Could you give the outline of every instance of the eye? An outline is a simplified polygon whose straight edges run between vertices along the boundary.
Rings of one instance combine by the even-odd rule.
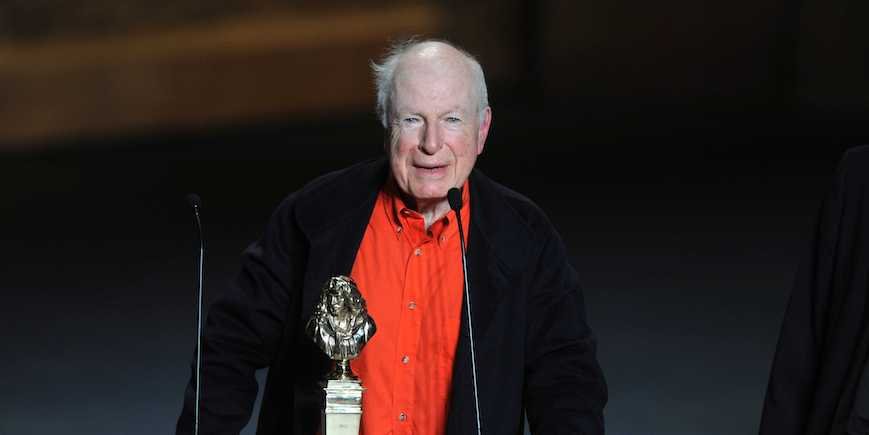
[[[449,116],[444,120],[448,123],[453,124],[460,123],[461,121],[461,119],[457,117],[453,116]]]
[[[415,116],[407,116],[402,119],[402,124],[409,125],[415,125],[421,122],[420,118]]]

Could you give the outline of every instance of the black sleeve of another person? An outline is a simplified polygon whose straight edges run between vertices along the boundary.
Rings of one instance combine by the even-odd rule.
[[[297,285],[289,281],[297,259],[304,258],[303,247],[292,241],[298,240],[291,216],[291,196],[275,211],[261,239],[248,247],[243,254],[241,271],[233,285],[210,306],[204,332],[200,430],[201,434],[238,434],[250,419],[258,388],[254,371],[270,365],[275,356],[285,326],[287,314],[297,302],[290,289]],[[192,375],[185,394],[184,406],[176,428],[177,434],[193,434],[194,406],[194,379]]]
[[[866,332],[869,320],[869,226],[869,146],[851,149],[840,162],[832,189],[822,206],[807,255],[799,268],[784,319],[772,367],[760,425],[760,435],[823,435],[843,433],[854,408],[854,399],[869,351],[869,336]]]

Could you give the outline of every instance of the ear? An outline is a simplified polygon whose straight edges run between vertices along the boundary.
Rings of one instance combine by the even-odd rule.
[[[477,155],[481,154],[484,148],[485,144],[492,121],[492,109],[488,106],[483,109],[483,115],[478,129],[477,148]]]

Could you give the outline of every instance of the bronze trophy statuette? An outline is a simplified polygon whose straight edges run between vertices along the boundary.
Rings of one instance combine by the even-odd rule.
[[[362,410],[362,393],[364,389],[359,379],[352,373],[349,362],[358,356],[364,346],[376,332],[375,322],[368,314],[366,304],[353,280],[345,276],[331,277],[322,290],[320,298],[306,327],[306,332],[326,355],[335,361],[335,367],[327,377],[325,389],[326,395],[321,434],[326,435],[358,435]]]

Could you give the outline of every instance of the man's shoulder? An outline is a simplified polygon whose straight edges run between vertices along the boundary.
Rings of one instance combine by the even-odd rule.
[[[849,149],[845,151],[846,158],[855,160],[859,160],[865,162],[869,162],[869,145],[860,145]]]
[[[850,174],[860,175],[865,179],[869,173],[869,145],[862,145],[847,150],[843,156],[840,165],[840,170]]]
[[[324,197],[323,195],[340,195],[346,193],[355,193],[373,188],[378,188],[382,181],[385,162],[383,158],[375,158],[356,163],[347,167],[329,172],[315,178],[291,195],[298,199],[313,198],[320,201],[329,199],[329,196]]]
[[[374,198],[379,187],[384,181],[386,166],[384,158],[376,158],[357,163],[350,166],[321,175],[308,182],[302,187],[286,196],[277,208],[276,213],[288,217],[293,214],[303,223],[316,227],[334,217],[340,216],[349,209],[364,205],[372,198]]]
[[[846,150],[842,156],[837,166],[834,184],[834,190],[839,192],[848,196],[856,195],[862,197],[866,195],[866,187],[869,186],[869,146],[863,145]]]
[[[497,208],[499,218],[506,220],[505,224],[517,225],[528,231],[529,235],[536,238],[546,235],[552,228],[552,224],[543,209],[527,196],[490,178],[479,171],[475,171],[474,181],[479,185],[484,206]]]
[[[520,275],[527,265],[540,255],[546,247],[560,244],[560,237],[544,211],[533,201],[526,196],[485,176],[479,171],[475,171],[471,180],[471,222],[481,239],[489,245],[492,252],[508,270]]]

